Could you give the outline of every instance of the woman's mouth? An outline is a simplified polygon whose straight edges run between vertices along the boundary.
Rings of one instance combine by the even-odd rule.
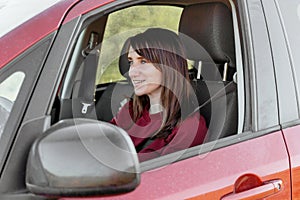
[[[135,86],[140,86],[144,81],[145,83],[145,80],[134,80],[132,81],[134,86],[137,87]]]

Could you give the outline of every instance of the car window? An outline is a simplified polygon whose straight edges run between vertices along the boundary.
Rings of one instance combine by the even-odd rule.
[[[118,11],[110,14],[108,18],[101,49],[98,69],[97,73],[96,84],[99,84],[113,82],[125,79],[120,73],[119,70],[118,60],[122,46],[125,40],[130,36],[143,31],[150,27],[159,27],[177,31],[182,10],[182,8],[173,6],[134,6],[129,8]]]
[[[5,126],[11,110],[13,106],[21,87],[24,79],[26,75],[22,72],[15,72],[6,79],[1,83],[0,84],[0,138],[1,136]]]
[[[182,42],[187,54],[186,57],[189,61],[189,72],[193,94],[196,99],[191,106],[198,106],[193,111],[202,115],[209,132],[204,142],[210,142],[241,133],[243,127],[244,119],[239,117],[244,115],[244,112],[240,112],[239,104],[242,110],[244,103],[243,83],[244,79],[240,74],[237,80],[237,73],[243,74],[242,58],[240,54],[235,54],[235,50],[241,47],[238,38],[238,24],[232,20],[232,13],[229,6],[222,3],[212,4],[206,3],[200,4],[196,3],[185,7],[170,5],[160,6],[151,4],[135,6],[118,10],[91,20],[84,21],[85,25],[80,32],[74,45],[74,49],[71,55],[61,90],[58,94],[57,102],[52,109],[53,113],[53,124],[61,120],[71,118],[92,118],[100,121],[111,122],[134,93],[132,84],[122,75],[120,71],[128,72],[128,60],[120,57],[122,48],[126,40],[132,36],[154,27],[167,29],[175,32]],[[214,14],[209,11],[215,7],[220,8],[219,14],[216,20]],[[194,14],[198,15],[192,18],[195,22],[191,23],[191,18]],[[87,19],[92,19],[87,15]]]

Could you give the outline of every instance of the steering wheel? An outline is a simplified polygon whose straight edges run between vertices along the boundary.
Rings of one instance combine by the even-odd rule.
[[[0,138],[1,136],[3,131],[7,120],[11,111],[13,104],[13,102],[8,99],[4,97],[1,97],[0,95]]]

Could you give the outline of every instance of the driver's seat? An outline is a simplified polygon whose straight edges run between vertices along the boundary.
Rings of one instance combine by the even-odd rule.
[[[127,39],[124,44],[121,51],[119,58],[119,69],[120,73],[127,79],[124,81],[118,82],[110,84],[105,90],[96,104],[96,111],[98,120],[106,121],[110,121],[117,113],[119,110],[128,100],[132,96],[134,92],[133,87],[130,80],[128,75],[129,67],[126,51],[128,50],[129,46],[129,40]]]
[[[233,27],[231,10],[224,4],[220,2],[213,2],[211,3],[205,3],[190,5],[184,8],[180,21],[179,28],[179,34],[185,46],[188,59],[194,62],[194,71],[196,71],[193,82],[195,87],[195,91],[198,98],[200,113],[207,119],[208,130],[206,142],[211,141],[237,133],[237,89],[236,84],[233,80],[233,76],[236,71],[235,64],[235,53]]]

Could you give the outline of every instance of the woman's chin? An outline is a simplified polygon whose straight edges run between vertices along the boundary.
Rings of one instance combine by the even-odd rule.
[[[143,92],[143,91],[135,90],[135,95],[138,96],[142,96],[146,94]]]

